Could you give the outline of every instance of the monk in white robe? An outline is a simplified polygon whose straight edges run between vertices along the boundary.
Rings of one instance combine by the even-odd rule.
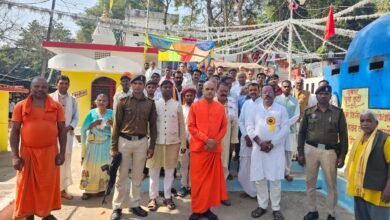
[[[250,117],[246,118],[247,132],[249,136],[253,141],[250,176],[252,181],[256,181],[258,208],[251,212],[252,217],[257,218],[261,216],[266,212],[270,197],[274,218],[276,220],[283,220],[284,218],[280,210],[281,188],[281,181],[284,177],[285,163],[285,152],[284,145],[289,132],[288,114],[286,108],[274,102],[275,95],[272,86],[263,86],[262,93],[263,104],[257,109],[253,109],[254,114]],[[270,183],[270,189],[268,189],[268,180]]]

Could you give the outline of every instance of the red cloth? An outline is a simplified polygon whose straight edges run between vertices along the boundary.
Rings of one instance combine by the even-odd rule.
[[[224,106],[216,101],[208,102],[204,99],[202,99],[192,104],[190,110],[188,118],[188,127],[191,138],[190,148],[191,152],[190,157],[191,193],[191,200],[192,211],[195,213],[203,213],[213,206],[219,206],[221,201],[227,199],[227,192],[221,159],[221,141],[225,134],[227,129],[227,121]],[[208,138],[217,140],[218,142],[217,146],[213,149],[208,151],[204,149],[205,144]]]
[[[326,40],[330,38],[334,35],[335,35],[335,25],[333,13],[333,8],[334,7],[330,6],[328,17],[325,29],[324,38]]]
[[[56,210],[61,208],[61,203],[59,170],[59,166],[55,166],[55,157],[58,152],[57,142],[58,138],[58,132],[57,123],[65,121],[64,111],[61,105],[53,100],[50,96],[47,96],[44,108],[37,108],[32,106],[32,98],[31,94],[28,98],[18,103],[15,107],[13,114],[12,121],[22,123],[21,134],[21,145],[19,154],[25,163],[23,169],[17,172],[16,195],[15,203],[14,218],[22,218],[32,215],[36,215],[42,217],[49,215],[52,210]]]
[[[283,92],[281,88],[277,85],[276,84],[276,88],[274,90],[274,94],[275,96],[279,96],[279,95],[283,94]]]

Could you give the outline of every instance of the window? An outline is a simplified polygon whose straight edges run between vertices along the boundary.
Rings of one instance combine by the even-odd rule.
[[[335,75],[340,74],[340,65],[334,65],[332,66],[331,75]]]
[[[382,56],[378,57],[373,57],[370,61],[369,66],[369,70],[371,71],[382,70],[384,67],[384,57]]]
[[[351,63],[350,63],[348,67],[348,73],[358,73],[360,68],[359,65],[359,63],[355,62]]]
[[[115,93],[116,87],[116,82],[112,79],[105,77],[99,77],[92,82],[91,102],[91,108],[92,108],[96,107],[94,102],[97,96],[102,93],[108,96],[108,105],[107,107],[112,109],[113,107],[113,97]]]
[[[109,52],[95,52],[95,58],[94,56],[95,60],[96,60],[111,56],[111,53]]]

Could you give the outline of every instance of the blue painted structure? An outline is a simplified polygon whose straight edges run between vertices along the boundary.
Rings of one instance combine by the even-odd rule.
[[[332,86],[334,95],[336,94],[341,103],[342,90],[347,89],[368,88],[369,94],[368,108],[373,109],[390,109],[390,86],[387,86],[390,81],[390,13],[384,15],[368,25],[356,34],[348,49],[344,62],[339,65],[327,66],[324,70],[324,79],[328,80]],[[338,195],[339,203],[353,213],[353,198],[346,194],[346,180],[338,176],[337,184],[338,186]],[[320,174],[321,192],[326,193],[327,191],[323,176]]]
[[[334,92],[341,101],[342,89],[363,88],[369,88],[369,102],[368,104],[370,109],[390,109],[390,94],[390,87],[386,86],[390,81],[390,13],[388,13],[368,25],[356,34],[348,49],[344,62],[340,65],[329,66],[324,68],[324,78],[329,81],[332,86]]]

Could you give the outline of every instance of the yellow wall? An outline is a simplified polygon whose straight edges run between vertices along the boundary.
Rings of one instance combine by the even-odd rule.
[[[0,91],[0,152],[7,151],[8,147],[8,126],[9,100],[9,93],[4,91]]]
[[[81,91],[86,89],[87,90],[87,94],[86,95],[79,98],[78,99],[79,114],[80,114],[79,126],[81,126],[86,116],[90,109],[90,105],[92,82],[96,79],[100,77],[107,77],[112,79],[116,81],[117,88],[120,84],[120,78],[121,74],[117,74],[113,73],[114,74],[106,73],[81,72],[69,72],[63,71],[62,73],[63,75],[67,75],[70,79],[70,83],[69,92],[71,94],[75,92]]]

